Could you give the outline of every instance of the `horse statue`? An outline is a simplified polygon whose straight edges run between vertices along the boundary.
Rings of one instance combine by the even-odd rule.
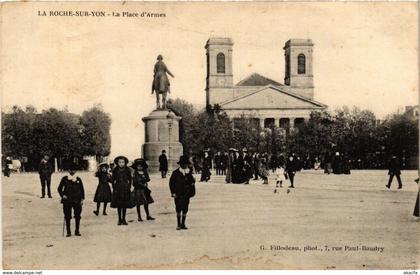
[[[167,94],[170,93],[170,83],[167,74],[174,78],[174,76],[169,70],[164,62],[162,61],[163,59],[162,55],[158,54],[157,61],[154,67],[154,76],[152,86],[152,94],[155,93],[156,95],[156,100],[157,110],[162,109],[160,110],[165,110],[167,107]],[[160,95],[162,95],[162,104],[160,104]]]

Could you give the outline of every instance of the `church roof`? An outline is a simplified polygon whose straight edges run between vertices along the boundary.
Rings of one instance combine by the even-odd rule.
[[[284,88],[270,84],[262,87],[245,95],[239,96],[221,103],[220,106],[224,109],[309,109],[323,109],[328,106],[290,91]]]
[[[268,78],[261,75],[257,73],[254,73],[237,83],[236,86],[264,86],[268,85],[283,86],[280,83]]]

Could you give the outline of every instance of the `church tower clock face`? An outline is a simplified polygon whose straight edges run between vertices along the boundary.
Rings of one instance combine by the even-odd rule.
[[[221,86],[225,85],[225,79],[224,78],[220,78],[217,80],[217,84]]]

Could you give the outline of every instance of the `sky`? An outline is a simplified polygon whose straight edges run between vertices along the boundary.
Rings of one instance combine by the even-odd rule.
[[[69,111],[79,113],[99,103],[112,117],[111,135],[112,141],[111,156],[122,154],[132,157],[139,156],[144,137],[144,126],[141,118],[148,115],[155,107],[155,98],[151,93],[151,83],[157,55],[162,53],[165,62],[175,77],[171,82],[172,98],[181,98],[199,106],[205,106],[205,94],[206,61],[204,45],[209,37],[230,37],[233,41],[233,77],[235,83],[255,72],[283,83],[284,73],[283,43],[292,38],[308,38],[314,41],[313,65],[316,100],[328,105],[331,110],[344,105],[355,106],[372,111],[380,118],[404,106],[418,104],[418,18],[416,2],[329,2],[316,3],[280,2],[226,2],[208,3],[204,2],[158,3],[88,3],[26,3],[5,3],[2,8],[0,59],[2,69],[1,82],[2,109],[6,110],[15,104],[23,106],[30,104],[36,107],[39,111],[50,107],[61,108],[67,107]],[[143,13],[141,12],[164,13],[165,17],[156,18],[102,17],[38,16],[44,11],[94,11]]]

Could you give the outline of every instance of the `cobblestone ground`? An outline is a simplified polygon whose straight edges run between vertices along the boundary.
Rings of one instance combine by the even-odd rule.
[[[173,202],[169,195],[168,181],[152,175],[151,187],[155,201],[149,208],[156,221],[137,222],[135,209],[128,210],[129,226],[117,226],[116,209],[108,209],[108,216],[95,216],[92,212],[95,208],[93,197],[97,183],[93,173],[78,173],[84,182],[87,197],[83,208],[81,229],[82,237],[62,238],[63,218],[61,205],[56,189],[63,174],[57,173],[53,175],[53,199],[40,199],[40,186],[37,173],[14,174],[9,178],[2,178],[3,264],[4,269],[235,269],[417,269],[419,265],[419,220],[412,216],[418,186],[413,181],[417,176],[417,171],[404,171],[402,177],[405,187],[399,191],[395,181],[390,191],[384,187],[387,181],[386,171],[353,171],[351,175],[325,175],[320,171],[302,171],[296,177],[295,189],[283,188],[275,195],[272,178],[269,185],[262,185],[260,181],[253,181],[248,185],[225,184],[222,176],[214,176],[210,182],[197,184],[197,196],[192,199],[187,224],[190,230],[176,231],[176,220]]]

